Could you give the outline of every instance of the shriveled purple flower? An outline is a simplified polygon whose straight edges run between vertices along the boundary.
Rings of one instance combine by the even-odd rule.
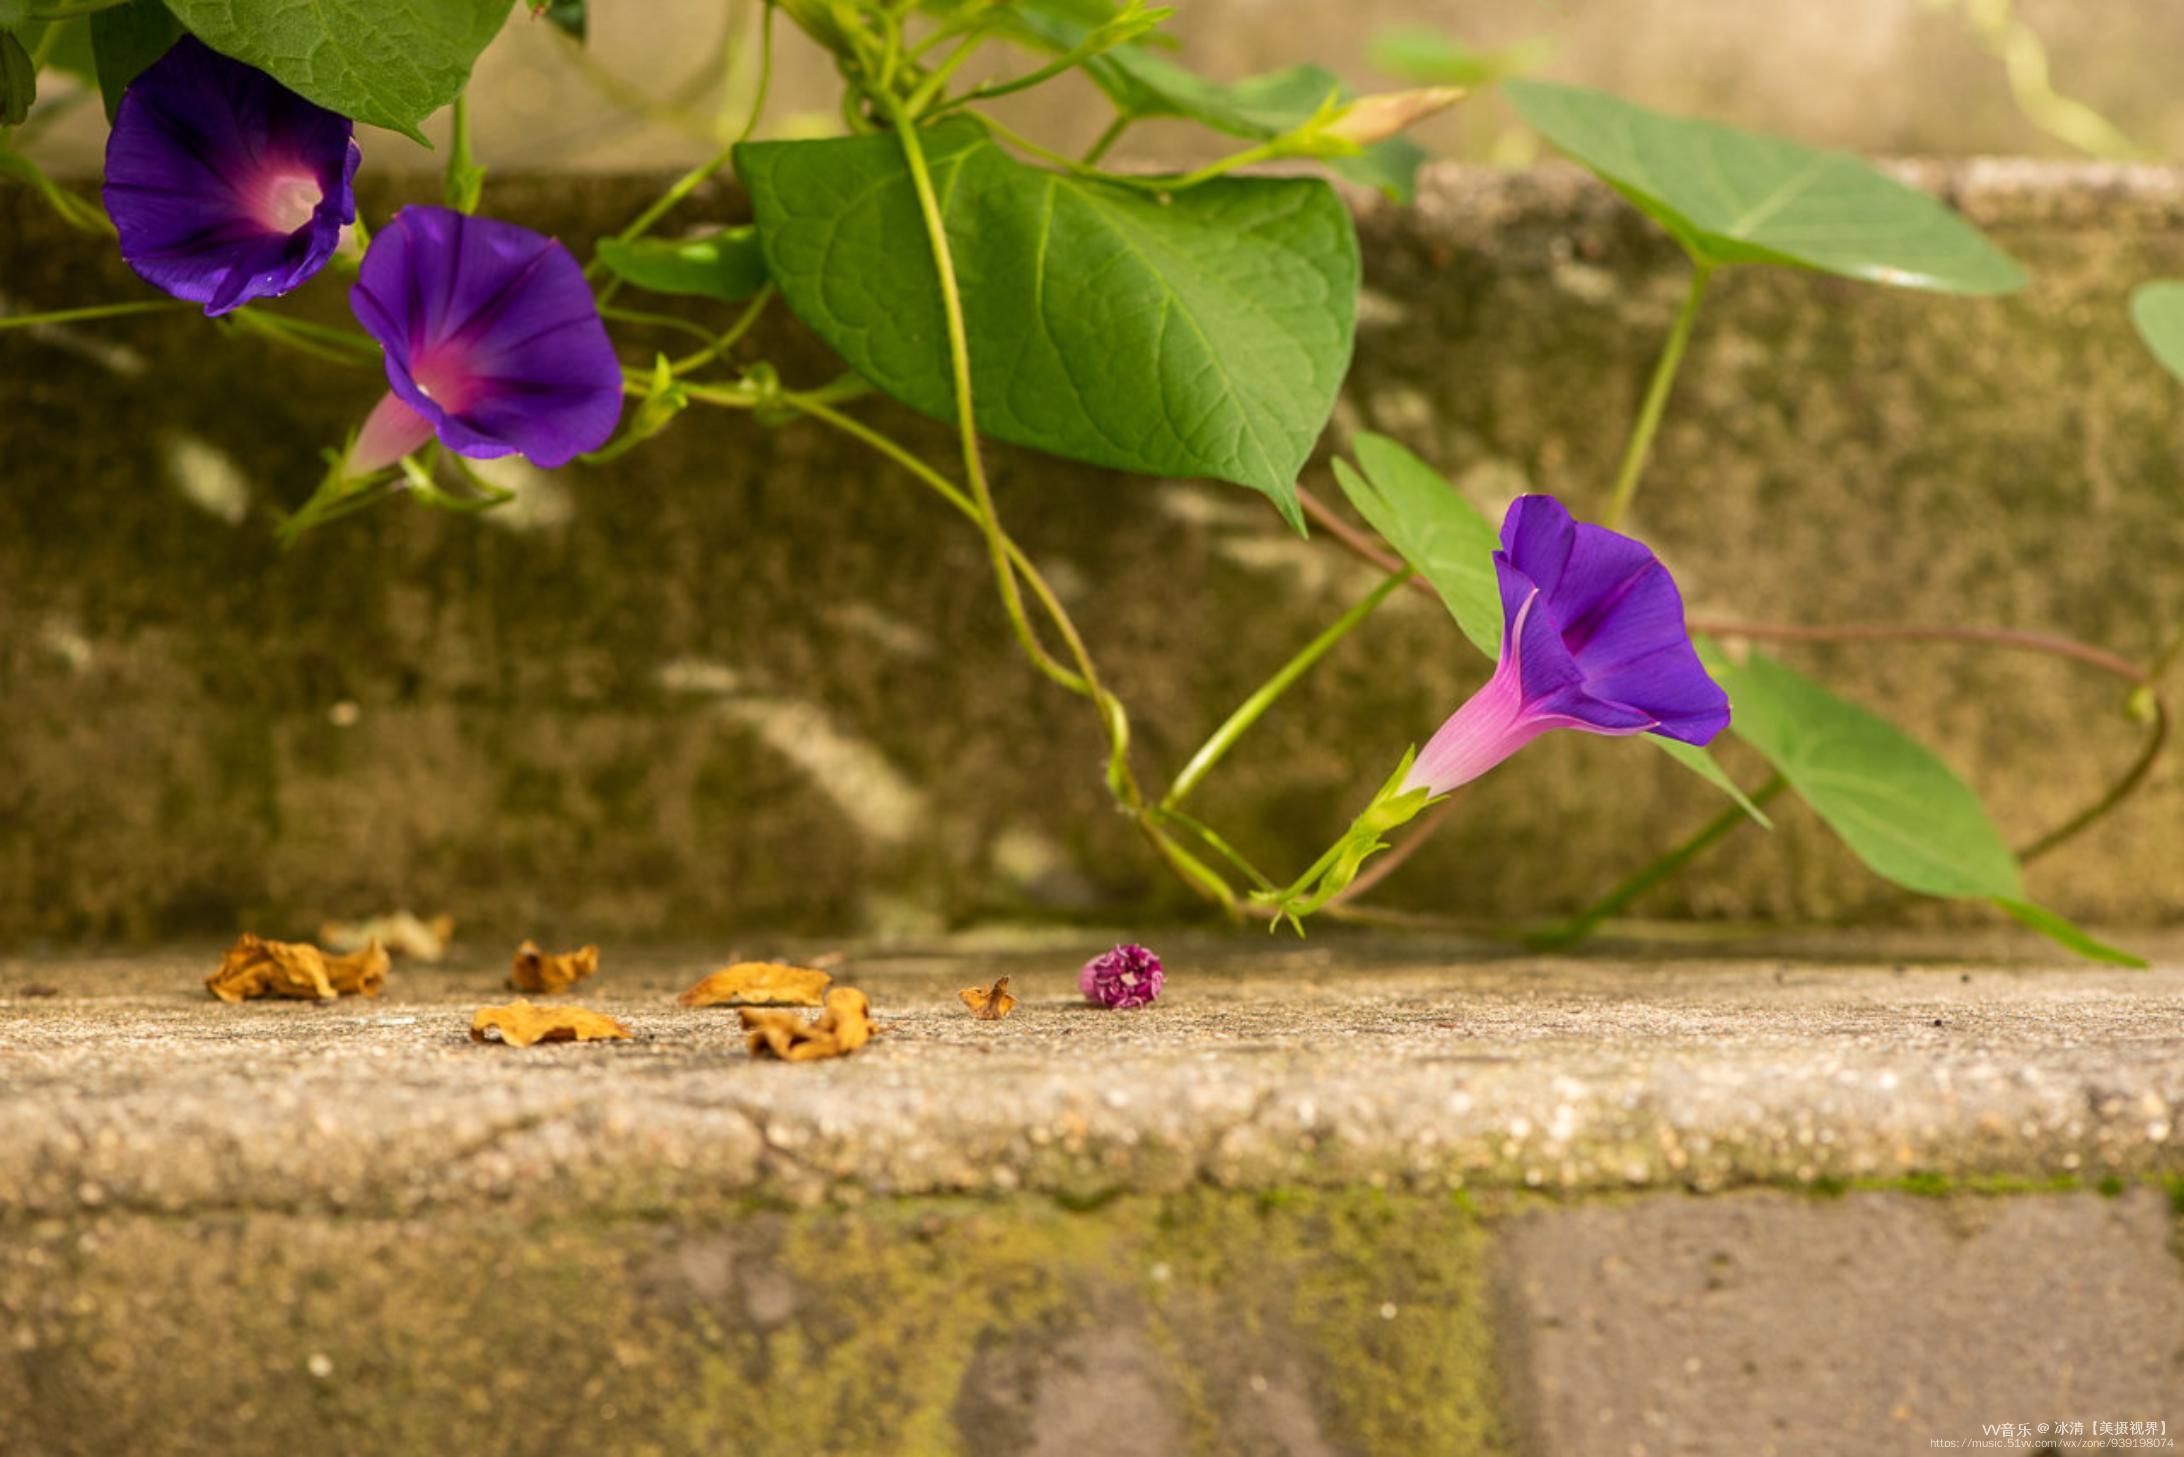
[[[392,463],[434,436],[458,455],[479,459],[521,454],[541,467],[556,467],[605,443],[616,427],[622,403],[622,372],[582,271],[562,243],[524,228],[439,207],[406,207],[372,240],[350,299],[357,320],[383,347],[390,391],[373,411],[352,451],[348,470],[360,475]]]
[[[1147,948],[1134,944],[1119,945],[1086,963],[1080,972],[1080,990],[1089,1002],[1111,1009],[1128,1009],[1146,1006],[1156,999],[1164,986],[1165,974],[1160,958]]]
[[[1682,599],[1666,568],[1645,544],[1599,526],[1577,523],[1555,498],[1532,494],[1515,500],[1504,519],[1496,564],[1504,614],[1499,662],[1492,679],[1448,719],[1419,753],[1402,787],[1441,794],[1482,775],[1544,732],[1565,727],[1613,736],[1650,732],[1699,746],[1709,742],[1731,721],[1727,696],[1704,671],[1685,626]]]
[[[207,315],[221,315],[253,299],[283,295],[316,274],[335,250],[342,227],[354,220],[353,177],[360,159],[351,120],[306,100],[263,73],[185,36],[129,84],[117,110],[107,146],[103,195],[127,263],[149,283],[179,298],[204,304]]]

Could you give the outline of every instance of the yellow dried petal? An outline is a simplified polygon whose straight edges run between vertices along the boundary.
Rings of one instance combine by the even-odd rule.
[[[207,989],[229,1004],[266,996],[300,999],[333,1000],[339,995],[329,976],[324,956],[316,947],[307,944],[270,941],[245,932],[224,956],[221,966],[206,978]]]
[[[321,956],[331,985],[338,994],[378,997],[383,989],[391,968],[391,961],[387,950],[376,940],[370,940],[363,949],[346,956]]]
[[[701,1007],[721,1004],[822,1006],[822,995],[833,979],[826,971],[769,962],[738,962],[710,974],[680,994],[676,1000],[685,1007]]]
[[[527,938],[515,953],[510,979],[511,986],[522,991],[557,994],[595,973],[598,966],[599,951],[595,945],[587,945],[576,951],[562,954],[548,954]]]
[[[878,1028],[871,1020],[869,1002],[864,993],[852,988],[836,988],[828,993],[825,1000],[825,1010],[815,1023],[817,1028],[832,1035],[844,1053],[855,1051],[865,1045]]]
[[[962,989],[958,995],[977,1020],[998,1020],[1007,1016],[1016,1004],[1016,1000],[1008,991],[1009,977],[998,977],[990,988],[972,987]]]
[[[541,1042],[612,1040],[628,1040],[632,1035],[626,1025],[611,1016],[579,1007],[563,1006],[541,1007],[522,999],[506,1005],[480,1008],[475,1012],[470,1032],[472,1040],[481,1042],[498,1041],[514,1047],[527,1047]]]
[[[750,1052],[755,1056],[770,1056],[793,1062],[842,1056],[863,1047],[877,1029],[869,1017],[869,1003],[863,992],[850,988],[837,988],[827,993],[823,1013],[808,1024],[791,1012],[742,1009],[740,1014]]]

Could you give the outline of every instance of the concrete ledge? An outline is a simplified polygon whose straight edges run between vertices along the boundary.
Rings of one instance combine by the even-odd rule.
[[[0,961],[0,1446],[29,1454],[515,1453],[1246,1454],[1857,1454],[1916,1452],[2003,1421],[2184,1420],[2175,1405],[2184,1301],[2176,1196],[2184,1193],[2184,947],[2158,942],[2153,973],[2066,970],[1916,937],[1728,957],[1535,962],[1420,942],[1173,940],[1169,995],[1138,1014],[1083,1009],[1070,986],[1083,939],[994,937],[916,952],[859,949],[838,974],[871,993],[887,1032],[852,1060],[795,1066],[751,1062],[727,1013],[671,1003],[712,957],[614,951],[579,1000],[625,1018],[637,1043],[516,1050],[468,1042],[468,1010],[504,996],[498,956],[397,971],[383,1000],[220,1006],[197,989],[217,950]],[[1000,1025],[970,1020],[953,990],[1007,973],[1024,1000]]]
[[[1089,723],[1026,672],[991,601],[978,540],[900,475],[832,437],[698,412],[616,468],[517,478],[524,505],[480,521],[380,510],[282,557],[270,546],[270,513],[308,491],[316,453],[369,407],[370,374],[206,341],[203,321],[177,316],[0,338],[9,485],[0,506],[0,757],[19,768],[0,788],[0,936],[170,936],[373,911],[461,887],[467,921],[520,934],[718,936],[731,927],[930,929],[1003,912],[1086,914],[1163,895],[1184,904],[1105,805]],[[1982,303],[1890,292],[1808,275],[1734,270],[1718,281],[1667,422],[1637,523],[1674,561],[1695,613],[1819,623],[1924,620],[2058,630],[2145,657],[2184,613],[2181,396],[2130,335],[2124,299],[2138,279],[2184,272],[2184,192],[2170,169],[1975,163],[1921,170],[2033,269],[2027,295]],[[1601,188],[1557,167],[1516,175],[1441,168],[1413,210],[1363,214],[1369,288],[1354,375],[1329,445],[1364,424],[1412,443],[1488,511],[1527,488],[1597,505],[1685,277],[1674,249]],[[1173,769],[1238,700],[1372,580],[1333,547],[1295,540],[1245,491],[1115,476],[1003,451],[995,460],[1002,507],[1069,596],[1134,709],[1146,776]],[[1369,780],[1476,682],[1479,668],[1430,603],[1394,603],[1268,720],[1204,791],[1200,809],[1266,864],[1303,865],[1350,815]],[[1479,787],[1456,823],[1385,893],[1394,904],[1487,916],[1579,904],[1716,809],[1703,787],[1620,746],[1558,735]],[[2094,797],[2136,749],[2109,683],[2064,664],[1966,650],[1907,647],[1794,653],[1846,693],[1887,706],[1984,788],[2012,839],[2030,838]],[[2080,918],[2122,925],[2184,916],[2184,778],[2171,763],[2127,811],[2037,869],[2037,894]],[[1793,806],[1779,834],[1713,859],[1641,908],[1660,915],[1803,917],[1865,902],[1874,883]],[[0,273],[11,308],[135,296],[125,270],[9,193],[0,196]],[[577,237],[624,218],[647,192],[643,179],[496,183],[496,208]],[[761,341],[800,380],[828,367],[797,329]],[[947,432],[875,409],[938,453]],[[736,200],[713,195],[693,216],[733,216]]]
[[[748,1059],[731,1013],[677,1009],[670,995],[707,968],[697,957],[617,955],[581,1000],[627,1020],[639,1042],[515,1051],[468,1041],[469,1010],[504,996],[498,965],[400,971],[384,1000],[223,1007],[194,988],[212,952],[101,963],[0,962],[0,1028],[11,1067],[0,1101],[0,1206],[20,1217],[63,1217],[107,1207],[168,1214],[231,1209],[397,1214],[476,1203],[637,1215],[728,1195],[773,1200],[1042,1191],[1082,1202],[1123,1192],[1352,1186],[1590,1191],[1761,1183],[1838,1188],[1862,1182],[2025,1188],[2184,1173],[2184,959],[2141,974],[1962,961],[1830,965],[1799,961],[1451,961],[1413,944],[1334,941],[1280,952],[1212,940],[1170,947],[1175,989],[1145,1017],[1085,1009],[1070,982],[1082,945],[861,957],[843,975],[871,994],[888,1033],[854,1060],[789,1068]],[[1024,1004],[1000,1027],[967,1018],[953,990],[1007,973]],[[63,998],[22,1000],[33,978],[65,988]]]

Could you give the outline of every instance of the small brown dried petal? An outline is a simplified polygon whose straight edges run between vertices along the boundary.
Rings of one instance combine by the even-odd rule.
[[[959,996],[977,1020],[998,1020],[1007,1016],[1016,1004],[1016,1000],[1008,991],[1009,977],[1001,976],[989,988],[971,987],[960,990]]]
[[[587,945],[574,952],[559,954],[546,953],[528,938],[516,951],[509,983],[518,990],[551,994],[559,993],[597,972],[599,952],[596,945]]]
[[[317,948],[308,944],[271,941],[245,932],[225,954],[220,967],[206,978],[205,985],[214,995],[231,1004],[267,996],[300,999],[334,1000],[339,994],[330,977],[325,958]]]
[[[577,1007],[563,1006],[541,1007],[521,999],[504,1006],[479,1008],[475,1014],[469,1035],[478,1042],[498,1041],[514,1047],[527,1047],[541,1042],[612,1040],[627,1040],[632,1036],[627,1026],[609,1015]]]
[[[793,1062],[842,1056],[863,1047],[877,1029],[869,1017],[869,1002],[862,992],[852,988],[835,988],[826,994],[824,1012],[808,1024],[792,1012],[744,1009],[739,1013],[747,1034],[747,1044],[753,1056],[770,1056]]]
[[[832,981],[828,972],[778,963],[738,962],[714,972],[681,993],[676,1000],[685,1007],[701,1007],[721,1004],[822,1006],[822,994]]]

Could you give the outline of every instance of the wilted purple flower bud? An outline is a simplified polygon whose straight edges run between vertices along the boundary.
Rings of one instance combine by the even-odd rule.
[[[1135,944],[1120,945],[1086,963],[1080,973],[1080,990],[1089,1002],[1111,1009],[1130,1009],[1150,1005],[1161,992],[1166,977],[1159,957],[1146,948]]]
[[[383,347],[390,391],[373,411],[352,451],[347,470],[360,475],[389,465],[436,434],[445,447],[464,457],[491,458],[520,454],[549,469],[606,443],[619,419],[623,389],[621,369],[582,271],[560,242],[513,224],[430,206],[405,207],[371,242],[350,299],[357,320]]]
[[[179,298],[204,304],[207,315],[221,315],[251,300],[285,294],[320,271],[337,246],[341,228],[355,219],[352,179],[360,159],[350,120],[304,99],[256,69],[222,55],[187,35],[130,83],[119,105],[106,150],[104,203],[117,228],[123,258],[146,281]]]
[[[1727,695],[1704,671],[1685,627],[1682,599],[1667,570],[1646,545],[1603,527],[1577,523],[1554,497],[1530,494],[1513,502],[1501,528],[1502,549],[1494,554],[1504,612],[1500,657],[1494,677],[1447,720],[1418,755],[1402,787],[1443,794],[1485,773],[1542,733],[1564,727],[1613,736],[1650,732],[1700,746],[1709,742],[1731,721]]]

